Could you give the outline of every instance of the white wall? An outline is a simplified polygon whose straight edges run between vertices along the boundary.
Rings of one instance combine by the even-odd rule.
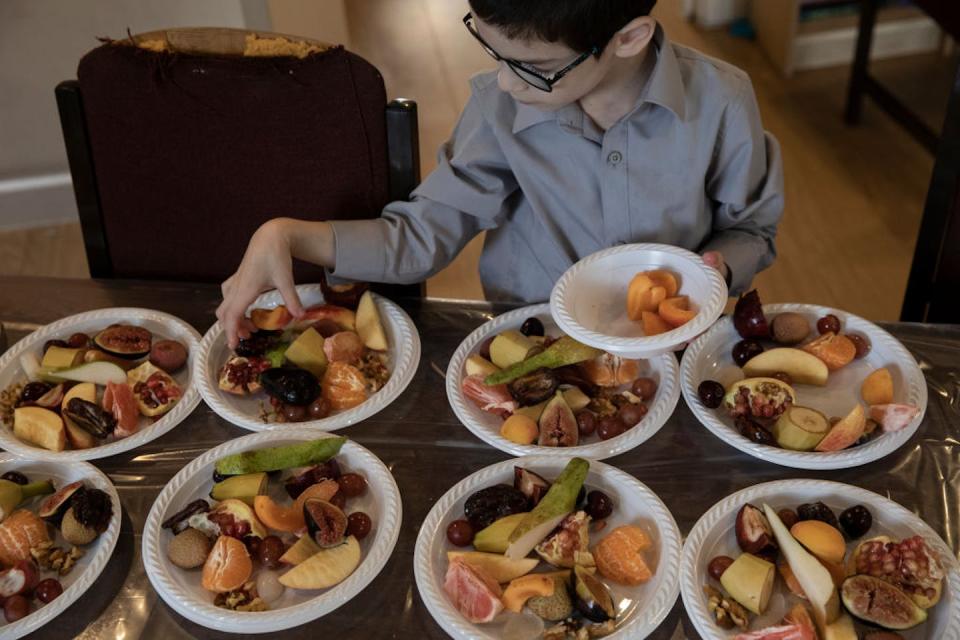
[[[97,36],[122,38],[128,30],[135,33],[167,27],[188,26],[246,27],[269,30],[271,25],[265,0],[0,0],[0,229],[76,220],[76,211],[53,91],[59,81],[76,77],[76,66],[83,54],[98,45]]]

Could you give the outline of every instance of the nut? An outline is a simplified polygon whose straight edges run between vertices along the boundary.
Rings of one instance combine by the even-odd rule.
[[[268,610],[268,606],[258,595],[255,582],[251,581],[246,583],[239,589],[226,593],[221,593],[217,595],[214,602],[215,606],[235,611],[247,612],[264,611]]]
[[[708,585],[704,585],[704,592],[708,598],[708,610],[714,615],[716,623],[723,629],[731,629],[735,627],[745,630],[749,624],[749,613],[740,605],[731,599],[727,598],[718,590]]]
[[[60,576],[66,576],[72,570],[76,563],[85,553],[83,549],[73,546],[67,551],[58,547],[53,546],[52,542],[46,541],[30,549],[31,555],[42,569],[58,572]]]

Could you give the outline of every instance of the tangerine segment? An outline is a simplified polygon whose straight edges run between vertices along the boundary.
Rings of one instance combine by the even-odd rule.
[[[252,573],[253,567],[252,561],[243,542],[228,536],[220,536],[214,544],[203,566],[201,584],[206,590],[218,593],[230,592],[241,587],[249,578]]]
[[[627,314],[630,319],[636,321],[641,319],[641,314],[644,309],[644,297],[650,289],[654,288],[655,284],[645,273],[637,273],[628,285],[627,300]]]
[[[802,349],[814,355],[824,362],[830,371],[834,371],[843,367],[850,363],[856,356],[856,346],[846,335],[839,335],[832,332],[827,332],[808,344],[803,346]]]
[[[666,297],[668,298],[676,296],[679,290],[679,286],[676,276],[672,273],[666,270],[653,270],[644,273],[657,285],[664,288],[666,292]]]
[[[644,311],[642,315],[643,330],[646,336],[653,336],[670,331],[674,328],[665,322],[657,313]]]
[[[331,362],[327,368],[322,381],[322,397],[327,400],[333,410],[345,410],[357,406],[366,400],[366,379],[360,370],[353,366],[344,362]]]
[[[698,313],[689,308],[689,300],[687,296],[679,296],[665,299],[659,306],[658,312],[662,319],[673,327],[678,327],[693,319]]]
[[[650,548],[652,543],[648,535],[641,529],[635,526],[625,525],[616,528],[598,544],[593,553],[597,568],[603,577],[618,583],[628,585],[638,585],[648,581],[653,575],[643,558],[642,552]]]

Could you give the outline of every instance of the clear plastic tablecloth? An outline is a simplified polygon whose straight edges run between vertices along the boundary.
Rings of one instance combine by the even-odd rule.
[[[730,493],[761,482],[799,477],[827,479],[857,485],[891,498],[918,514],[957,552],[960,503],[960,327],[890,323],[883,326],[903,342],[918,360],[929,384],[929,404],[923,425],[907,444],[886,458],[855,469],[823,472],[789,469],[755,459],[726,446],[697,422],[682,400],[665,427],[641,447],[606,461],[636,476],[664,500],[684,534],[711,505]],[[271,635],[282,638],[446,638],[425,608],[415,586],[412,563],[418,528],[436,499],[466,475],[509,456],[477,440],[454,416],[445,397],[444,371],[457,345],[476,327],[505,309],[483,304],[429,301],[402,301],[420,332],[424,352],[415,379],[398,400],[376,416],[340,432],[362,444],[382,459],[395,476],[403,498],[403,525],[393,556],[379,576],[352,601],[318,621]],[[235,636],[200,627],[175,613],[152,589],[140,558],[141,530],[153,502],[168,480],[193,458],[216,444],[249,433],[224,421],[202,403],[189,418],[170,433],[134,451],[95,462],[116,484],[124,509],[121,536],[112,559],[91,590],[33,638],[226,638]],[[11,345],[31,329],[69,314],[106,306],[139,306],[156,308],[178,315],[204,333],[212,323],[219,292],[215,287],[0,278],[0,315]],[[678,599],[671,614],[651,638],[698,638]]]

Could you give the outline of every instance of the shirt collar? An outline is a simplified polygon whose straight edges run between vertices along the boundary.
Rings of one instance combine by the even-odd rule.
[[[659,105],[673,112],[678,118],[683,119],[685,115],[685,91],[681,71],[673,48],[661,26],[657,24],[653,40],[657,59],[648,82],[636,106],[648,102]],[[579,105],[575,103],[553,112],[540,110],[523,103],[516,102],[516,112],[512,129],[513,135],[540,123],[556,121],[567,129],[578,129],[582,131],[584,118]]]

